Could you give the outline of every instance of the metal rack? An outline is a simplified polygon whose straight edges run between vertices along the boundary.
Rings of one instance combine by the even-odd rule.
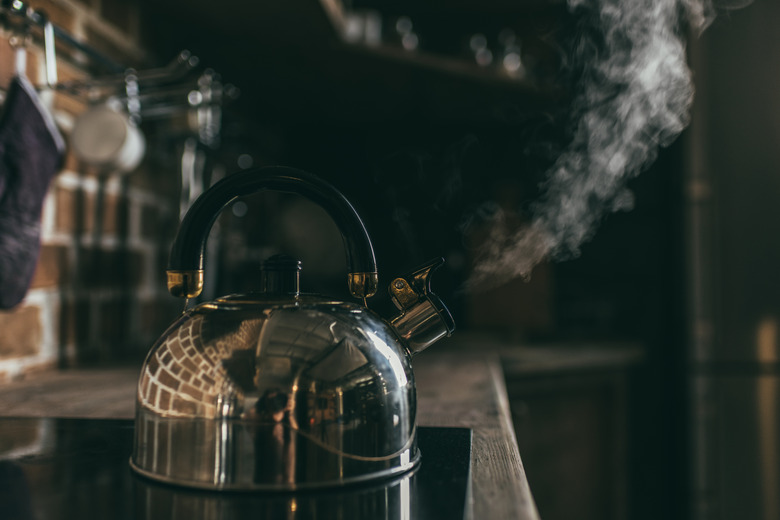
[[[219,75],[213,69],[206,69],[195,74],[200,60],[185,49],[166,66],[143,70],[137,70],[119,63],[87,44],[79,41],[66,31],[52,23],[44,11],[34,9],[22,0],[0,0],[0,20],[4,26],[26,35],[32,26],[42,29],[46,67],[46,87],[79,99],[89,104],[101,102],[110,98],[125,104],[130,115],[137,121],[143,118],[157,119],[167,117],[185,110],[198,109],[198,120],[203,120],[202,140],[207,141],[213,140],[215,114],[221,104],[236,99],[239,90],[230,84],[223,84]],[[83,55],[106,73],[81,80],[58,82],[56,71],[55,42]]]
[[[62,28],[50,22],[45,12],[41,10],[35,10],[26,3],[20,0],[0,0],[0,14],[7,18],[16,19],[26,24],[39,27],[45,31],[50,30],[54,38],[71,48],[81,53],[87,57],[94,63],[110,73],[122,73],[127,67],[106,56],[89,45],[79,41]]]
[[[141,121],[175,119],[186,116],[185,130],[179,137],[183,148],[180,165],[182,185],[181,204],[184,211],[206,187],[204,167],[206,154],[219,148],[224,105],[238,97],[240,91],[232,85],[223,83],[219,74],[212,69],[199,67],[201,61],[187,50],[181,51],[171,62],[162,67],[139,70],[118,63],[87,44],[77,40],[60,27],[54,26],[43,11],[34,10],[21,0],[0,0],[0,22],[17,40],[8,40],[17,50],[17,59],[26,60],[23,50],[33,27],[41,28],[47,81],[37,88],[50,94],[56,92],[75,98],[87,105],[105,104],[124,112],[132,125],[137,126]],[[80,53],[91,61],[85,68],[88,73],[87,78],[62,82],[57,81],[57,58],[54,47],[68,47],[72,58]],[[76,61],[83,66],[86,61],[79,56]],[[0,102],[4,96],[0,88]]]

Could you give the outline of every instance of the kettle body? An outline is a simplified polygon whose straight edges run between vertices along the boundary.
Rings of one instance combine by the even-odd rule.
[[[396,333],[371,311],[359,305],[304,296],[285,302],[265,301],[238,296],[203,304],[189,311],[151,348],[138,388],[137,438],[133,464],[140,472],[172,483],[218,489],[295,489],[333,485],[386,476],[410,469],[419,459],[415,438],[416,397],[410,354]]]
[[[299,291],[300,262],[285,256],[273,257],[264,263],[263,286],[259,292],[229,296],[194,306],[173,323],[150,350],[143,365],[137,391],[135,443],[130,466],[145,476],[168,483],[213,490],[293,490],[334,486],[391,476],[413,469],[421,458],[416,444],[416,392],[411,362],[413,355],[454,330],[454,323],[444,304],[429,289],[429,277],[441,259],[393,280],[388,288],[400,314],[387,321],[365,306],[365,300],[377,287],[372,245],[355,211],[340,194],[333,213],[345,239],[349,266],[348,282],[352,293],[363,301],[345,302]],[[196,268],[203,259],[187,259],[186,250],[202,256],[205,237],[188,230],[187,224],[202,220],[186,217],[173,248],[169,268],[169,289],[176,295],[189,296],[201,286]],[[275,168],[221,181],[200,197],[209,197],[211,189],[233,195],[242,184],[295,186],[302,180],[316,188],[317,195],[335,189],[317,177],[296,170]],[[213,221],[212,211],[194,208],[208,225]],[[220,196],[216,212],[232,198]],[[356,238],[344,229],[363,229]],[[182,241],[200,245],[193,249],[182,246]]]

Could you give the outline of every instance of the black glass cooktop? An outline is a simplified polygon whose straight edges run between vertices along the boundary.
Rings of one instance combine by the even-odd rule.
[[[301,493],[234,493],[197,491],[159,484],[138,476],[129,467],[133,436],[133,420],[4,418],[0,420],[0,518],[10,520],[108,519],[178,520],[279,519],[287,520],[310,519],[393,519],[416,520],[469,518],[471,429],[419,427],[418,440],[423,462],[417,470],[390,480],[376,481],[372,484]]]

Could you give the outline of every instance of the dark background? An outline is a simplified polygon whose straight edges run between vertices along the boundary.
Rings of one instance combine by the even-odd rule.
[[[703,498],[692,468],[697,462],[690,429],[702,403],[690,405],[693,314],[717,301],[696,302],[690,291],[692,277],[704,275],[712,295],[739,282],[717,282],[710,275],[718,257],[732,258],[729,243],[744,241],[742,252],[752,250],[762,239],[739,232],[704,245],[704,265],[691,260],[696,234],[719,235],[718,223],[734,221],[761,186],[731,198],[744,143],[753,143],[749,156],[754,171],[774,169],[770,143],[756,136],[777,136],[777,118],[736,138],[735,122],[760,113],[763,100],[777,97],[766,77],[748,112],[731,100],[749,98],[751,71],[764,69],[765,58],[754,57],[765,43],[754,32],[762,14],[724,13],[693,50],[698,95],[693,127],[665,150],[647,171],[627,184],[636,197],[634,209],[605,217],[594,239],[582,246],[579,256],[539,266],[529,284],[519,281],[484,295],[461,291],[482,231],[480,216],[497,204],[523,221],[545,170],[566,143],[570,103],[580,70],[568,61],[579,21],[559,2],[455,1],[444,7],[432,2],[355,1],[349,7],[378,9],[387,25],[398,15],[410,15],[422,43],[418,54],[405,53],[390,41],[385,50],[340,43],[319,2],[299,0],[289,2],[154,2],[145,7],[153,15],[149,38],[163,61],[186,47],[241,89],[241,96],[227,108],[218,159],[235,172],[239,155],[251,154],[255,166],[278,164],[300,167],[325,177],[342,190],[363,217],[375,246],[381,281],[433,257],[444,256],[448,262],[434,281],[434,289],[450,306],[461,330],[483,330],[522,343],[630,342],[643,348],[644,361],[630,372],[628,395],[628,518],[688,518],[700,503],[729,492],[721,480]],[[291,197],[266,194],[254,197],[244,218],[225,212],[219,235],[235,249],[220,262],[219,293],[247,290],[257,277],[256,267],[263,254],[284,248],[303,257],[304,289],[343,293],[343,258],[335,231],[317,213]],[[467,49],[468,36],[480,30],[492,39],[506,26],[522,37],[531,76],[521,82],[475,66]],[[718,149],[715,159],[705,161],[707,189],[717,193],[728,213],[692,229],[690,183],[696,158]],[[296,222],[314,226],[313,236],[293,239],[284,230],[296,229]],[[725,311],[708,307],[713,337],[724,331],[716,317]],[[760,287],[768,270],[762,268],[751,277]],[[302,221],[290,216],[289,207],[303,212]],[[773,190],[759,209],[774,205]],[[735,84],[729,97],[716,89]],[[752,293],[731,289],[749,302]],[[773,295],[760,311],[775,308]],[[380,294],[377,307],[387,308]],[[249,253],[236,259],[237,249]]]

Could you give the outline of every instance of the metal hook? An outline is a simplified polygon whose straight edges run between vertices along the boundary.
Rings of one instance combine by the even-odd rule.
[[[12,48],[14,52],[14,71],[17,76],[26,76],[27,56],[26,48],[31,38],[29,18],[27,13],[23,14],[22,23],[11,28],[11,34],[8,39],[9,44]],[[23,10],[29,12],[30,10],[21,2],[8,1],[4,0],[4,8],[17,13],[22,13]]]
[[[96,77],[85,80],[75,80],[62,83],[57,85],[58,89],[77,96],[93,90],[114,90],[126,88],[128,81],[127,77],[129,73],[135,76],[135,81],[140,85],[144,83],[147,91],[151,85],[164,85],[185,77],[198,65],[199,59],[186,50],[182,50],[174,60],[164,67],[146,70],[126,69],[123,73],[100,77]]]
[[[139,124],[141,120],[141,103],[139,95],[139,86],[138,75],[134,69],[127,69],[125,76],[126,107],[129,117],[133,124]]]
[[[55,38],[54,27],[45,12],[41,11],[35,11],[43,21],[44,49],[45,57],[46,83],[48,87],[55,88],[58,81],[55,45]]]
[[[13,49],[14,59],[14,72],[16,76],[26,76],[27,60],[27,53],[24,39],[12,35],[9,39],[9,43]]]

